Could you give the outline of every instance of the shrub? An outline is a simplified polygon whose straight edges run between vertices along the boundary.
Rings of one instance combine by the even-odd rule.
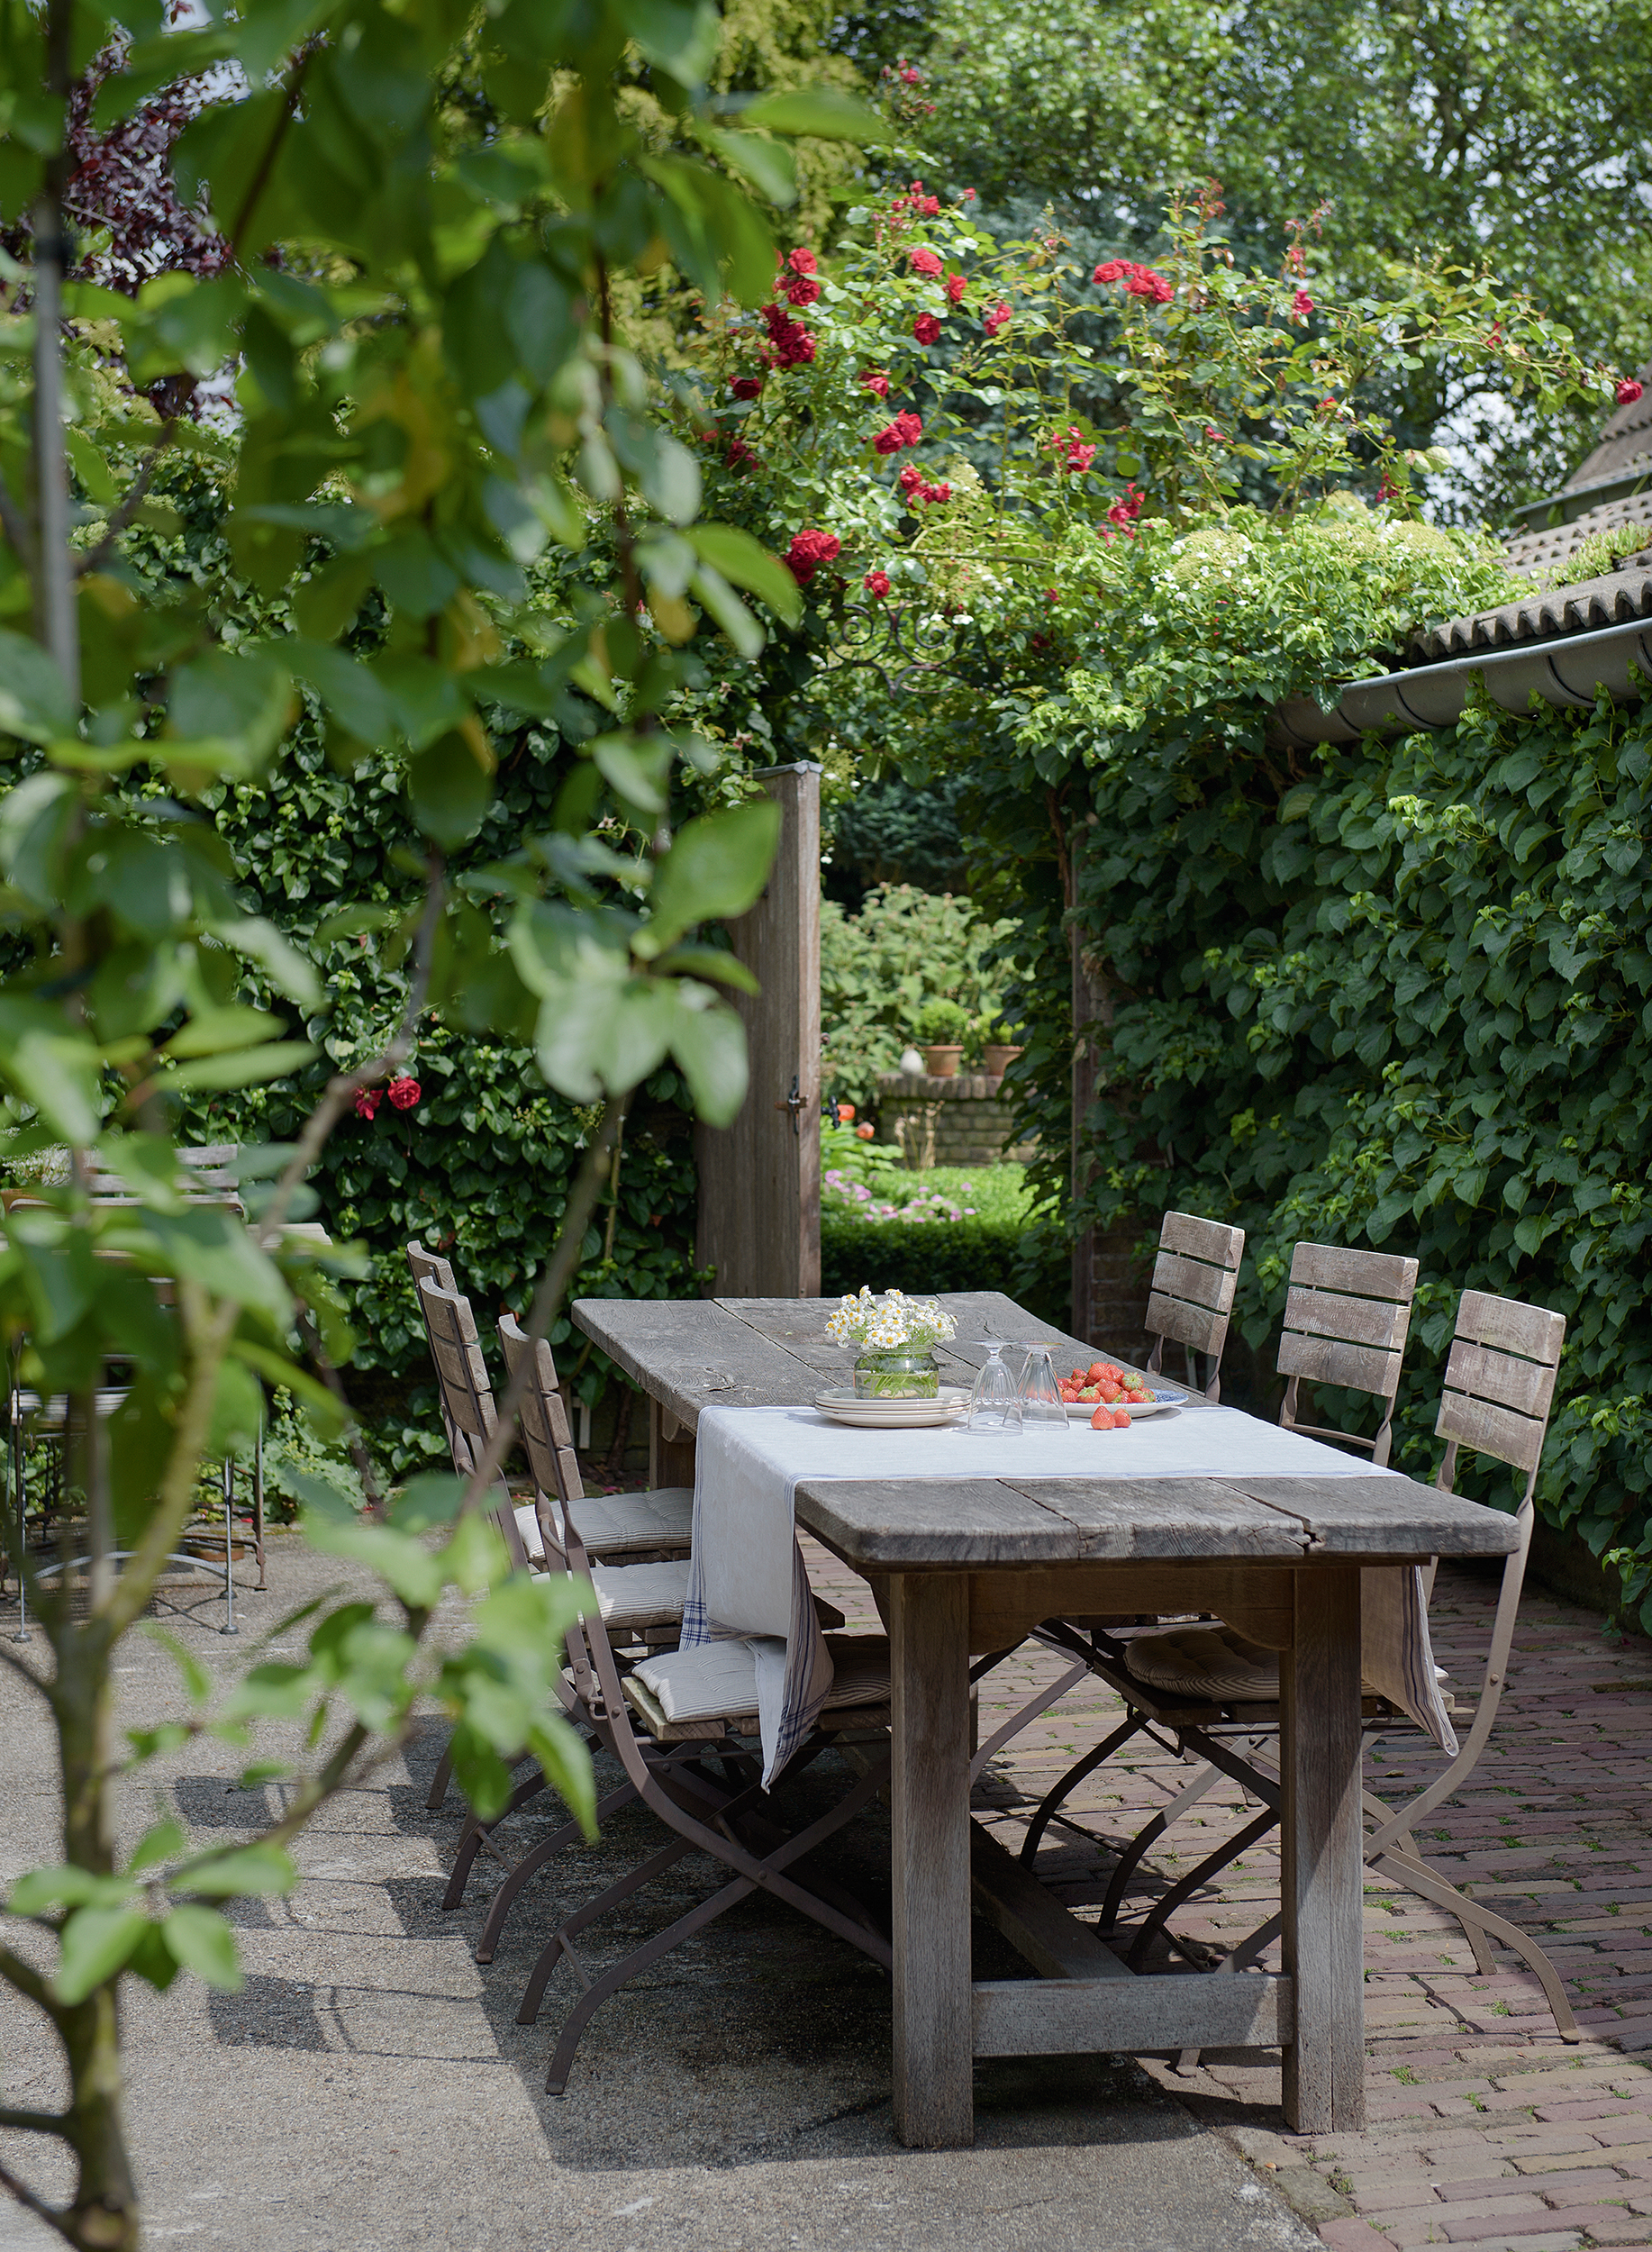
[[[972,1168],[937,1167],[921,1174],[882,1175],[865,1200],[840,1193],[824,1201],[821,1218],[822,1296],[836,1297],[868,1284],[878,1292],[895,1287],[912,1293],[996,1290],[1015,1297],[1040,1320],[1065,1327],[1066,1245],[1057,1240],[1054,1256],[1027,1265],[1026,1253],[1032,1215],[1031,1194],[1022,1167],[1003,1165]]]
[[[999,974],[990,967],[990,949],[1014,929],[1013,921],[994,922],[981,916],[967,899],[898,885],[872,891],[855,916],[828,899],[821,909],[821,1009],[824,1081],[833,1099],[849,1100],[863,1107],[876,1103],[877,1074],[896,1070],[912,1026],[927,1002],[942,999],[956,1005],[961,1015],[1003,1007]]]
[[[965,1010],[956,1003],[943,998],[930,1001],[916,1013],[912,1029],[914,1039],[922,1046],[962,1044],[971,1022]]]

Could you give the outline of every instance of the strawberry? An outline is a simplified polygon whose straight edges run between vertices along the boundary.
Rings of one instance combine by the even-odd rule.
[[[1114,1429],[1113,1412],[1104,1404],[1097,1404],[1091,1419],[1091,1429],[1099,1430]]]

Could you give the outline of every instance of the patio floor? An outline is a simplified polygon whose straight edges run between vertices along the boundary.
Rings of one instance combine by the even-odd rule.
[[[1419,1903],[1375,1887],[1366,1898],[1370,2131],[1314,2144],[1280,2132],[1276,2058],[1210,2057],[1190,2075],[1167,2060],[1047,2059],[977,2069],[978,2148],[949,2156],[903,2152],[888,2131],[888,1990],[872,1964],[765,1901],[748,1902],[613,2000],[592,2024],[564,2102],[541,2093],[551,2031],[570,1995],[554,1982],[539,2027],[514,2024],[515,2000],[552,1908],[573,1906],[636,1854],[648,1820],[619,1818],[597,1847],[563,1855],[524,1896],[494,1966],[478,1969],[471,1952],[500,1865],[479,1862],[465,1907],[444,1917],[438,1899],[459,1815],[424,1811],[434,1732],[368,1790],[340,1797],[300,1843],[304,1882],[287,1900],[242,1911],[247,1985],[238,1997],[136,1990],[128,2011],[133,2138],[150,2202],[150,2236],[229,2239],[259,2252],[344,2252],[386,2245],[543,2251],[774,2246],[1194,2252],[1330,2244],[1349,2252],[1444,2241],[1550,2252],[1589,2245],[1652,2246],[1652,2077],[1635,2053],[1652,2047],[1652,1854],[1643,1777],[1652,1711],[1652,1648],[1604,1645],[1594,1616],[1533,1593],[1524,1607],[1509,1695],[1473,1793],[1435,1817],[1426,1844],[1449,1873],[1551,1946],[1589,2031],[1582,2046],[1562,2045],[1523,1971],[1480,1978],[1458,1929]],[[1102,1897],[1113,1845],[1177,1789],[1188,1772],[1156,1748],[1134,1746],[1072,1802],[1076,1828],[1052,1832],[1042,1865],[1081,1915]],[[15,1685],[0,1682],[0,1878],[45,1856],[54,1802],[46,1732]],[[979,1799],[1010,1845],[1048,1780],[1106,1727],[1111,1698],[1086,1692],[1029,1730],[991,1768]],[[176,1592],[174,1625],[209,1664],[229,1664],[324,1576],[321,1559],[277,1540],[268,1596],[249,1596],[241,1642],[216,1634],[222,1606],[200,1585]],[[154,1778],[199,1830],[236,1829],[256,1819],[227,1752],[195,1748]],[[1260,1848],[1177,1919],[1188,1938],[1228,1942],[1271,1910],[1274,1857]],[[1494,1583],[1443,1572],[1433,1606],[1442,1661],[1468,1681],[1488,1634]],[[50,2053],[22,2011],[0,2001],[0,2072],[7,2101],[40,2103],[55,2093]],[[1241,1818],[1237,1792],[1204,1800],[1142,1871],[1144,1897],[1184,1871]],[[615,1952],[702,1895],[704,1872],[687,1861],[613,1921]],[[168,1661],[141,1640],[120,1684],[128,1714],[156,1718],[177,1702]],[[874,1821],[845,1844],[838,1874],[876,1889],[884,1836]],[[984,1688],[983,1735],[1045,1663],[1008,1666]],[[864,1620],[867,1591],[817,1550],[817,1584]],[[0,2203],[0,2252],[52,2242],[42,2226]],[[511,1857],[552,1815],[549,1793],[513,1820]],[[1373,1774],[1393,1795],[1429,1765],[1388,1757]],[[984,1930],[977,1947],[988,1975],[1017,1966]],[[148,1791],[129,1808],[133,1831],[151,1818]]]

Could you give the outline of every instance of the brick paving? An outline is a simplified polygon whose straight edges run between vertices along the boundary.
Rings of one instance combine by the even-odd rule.
[[[1535,1976],[1501,1948],[1492,1975],[1481,1975],[1461,1929],[1444,1913],[1375,1879],[1366,1893],[1368,2129],[1313,2138],[1282,2131],[1277,2052],[1211,2053],[1187,2072],[1165,2059],[1150,2067],[1197,2115],[1229,2135],[1339,2252],[1406,2252],[1411,2246],[1465,2243],[1482,2252],[1575,2252],[1594,2245],[1652,2252],[1652,2073],[1640,2054],[1652,2051],[1652,1648],[1638,1639],[1611,1647],[1597,1615],[1528,1588],[1499,1723],[1466,1793],[1426,1819],[1417,1842],[1446,1875],[1542,1942],[1566,1984],[1584,2039],[1559,2040]],[[1139,1737],[1076,1791],[1040,1852],[1039,1873],[1079,1916],[1094,1919],[1121,1847],[1191,1778],[1193,1768]],[[1120,1710],[1112,1694],[1090,1683],[1023,1732],[981,1777],[976,1808],[1017,1852],[1029,1814],[1055,1777],[1113,1725]],[[1275,1911],[1278,1866],[1271,1839],[1253,1847],[1171,1919],[1187,1959],[1212,1960]],[[1258,1811],[1224,1782],[1166,1832],[1138,1869],[1125,1918],[1140,1911]],[[1472,1693],[1484,1675],[1497,1580],[1445,1566],[1430,1606],[1437,1658]],[[1439,1772],[1434,1748],[1398,1736],[1367,1749],[1366,1786],[1398,1803]],[[982,1740],[1058,1665],[1041,1653],[1021,1653],[981,1684]],[[817,1549],[817,1583],[858,1620],[871,1621],[866,1589]]]

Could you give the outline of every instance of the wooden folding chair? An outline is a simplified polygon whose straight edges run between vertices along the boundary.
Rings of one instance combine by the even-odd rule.
[[[675,1643],[679,1634],[689,1572],[687,1557],[617,1566],[594,1563],[579,1531],[580,1565],[569,1565],[569,1544],[579,1523],[583,1488],[549,1345],[540,1339],[533,1345],[531,1376],[523,1400],[518,1425],[536,1484],[534,1540],[529,1544],[533,1562],[548,1571],[588,1570],[602,1623],[613,1641],[645,1650],[651,1642]],[[487,1822],[467,1815],[443,1898],[444,1910],[460,1905],[476,1857],[499,1824],[544,1786],[544,1776],[537,1767],[515,1790],[502,1813]],[[477,1959],[490,1961],[511,1902],[530,1876],[558,1848],[540,1848],[514,1870],[493,1906]],[[513,1377],[530,1342],[513,1316],[501,1319],[496,1328],[508,1370]]]
[[[1494,1725],[1506,1678],[1534,1517],[1534,1492],[1566,1328],[1563,1316],[1469,1290],[1462,1294],[1434,1432],[1448,1441],[1435,1485],[1452,1493],[1460,1448],[1482,1453],[1526,1475],[1516,1512],[1520,1539],[1505,1563],[1486,1666],[1469,1728],[1435,1780],[1403,1806],[1393,1808],[1364,1791],[1366,1865],[1384,1880],[1448,1911],[1465,1930],[1482,1975],[1495,1971],[1488,1943],[1495,1939],[1521,1957],[1538,1976],[1563,2039],[1581,2039],[1558,1973],[1538,1943],[1456,1887],[1419,1852],[1415,1827],[1467,1782]],[[1126,1721],[1099,1751],[1106,1757],[1137,1730],[1156,1722],[1208,1763],[1184,1792],[1129,1843],[1114,1871],[1102,1911],[1101,1929],[1113,1930],[1130,1879],[1147,1849],[1225,1773],[1262,1803],[1261,1814],[1168,1888],[1134,1934],[1133,1960],[1179,1905],[1274,1826],[1279,1815],[1277,1761],[1250,1748],[1277,1729],[1278,1657],[1224,1629],[1202,1628],[1121,1639],[1094,1635],[1091,1666],[1125,1700]],[[1030,1866],[1048,1820],[1083,1773],[1101,1763],[1093,1754],[1048,1793],[1030,1823],[1021,1858]],[[1417,1730],[1411,1717],[1368,1689],[1363,1700],[1366,1735]],[[1248,1966],[1277,1934],[1283,1919],[1275,1914],[1232,1950],[1221,1967],[1236,1971]],[[1387,1576],[1380,1567],[1362,1575],[1367,1580]]]
[[[1181,1343],[1186,1351],[1189,1386],[1198,1389],[1194,1351],[1204,1355],[1208,1370],[1203,1395],[1213,1404],[1221,1401],[1220,1372],[1246,1239],[1244,1230],[1179,1212],[1164,1214],[1144,1330],[1154,1339],[1147,1365],[1148,1374],[1159,1374],[1166,1340]]]
[[[889,1646],[884,1636],[827,1636],[836,1676],[824,1710],[774,1788],[777,1789],[837,1742],[860,1740],[857,1777],[826,1812],[793,1833],[784,1828],[752,1753],[758,1736],[755,1653],[745,1640],[718,1642],[649,1659],[647,1683],[634,1673],[622,1675],[605,1626],[595,1611],[568,1632],[568,1675],[594,1734],[623,1768],[624,1784],[603,1803],[598,1814],[640,1798],[669,1833],[662,1847],[558,1924],[533,1966],[518,2013],[518,2022],[533,2023],[553,1970],[566,1960],[581,1991],[549,2060],[546,2091],[562,2093],[585,2027],[605,1998],[758,1889],[786,1902],[888,1969],[893,1960],[888,1937],[857,1898],[802,1863],[858,1812],[888,1783]],[[601,1974],[593,1974],[575,1943],[578,1934],[687,1857],[706,1855],[726,1873],[720,1889]],[[513,1897],[531,1872],[577,1833],[570,1822],[542,1843],[508,1880]],[[589,1568],[572,1517],[562,1512],[568,1568]],[[504,1911],[503,1893],[488,1920],[495,1939]],[[708,1757],[719,1761],[720,1778],[703,1767]]]
[[[597,1616],[622,1675],[638,1662],[673,1645],[678,1637],[688,1571],[686,1557],[615,1566],[594,1561],[584,1534],[586,1508],[549,1345],[536,1341],[519,1426],[535,1477],[541,1556],[546,1569],[588,1572],[596,1601]],[[510,1872],[493,1902],[477,1951],[477,1960],[491,1961],[510,1908],[527,1881],[575,1834],[567,1829],[540,1842]],[[499,1822],[543,1787],[538,1769],[515,1790],[508,1805],[493,1823],[468,1818],[444,1897],[443,1907],[455,1907],[462,1899],[470,1866]],[[513,1317],[506,1316],[497,1324],[501,1348],[513,1377],[530,1343]],[[843,1613],[816,1596],[816,1612],[822,1628],[842,1628]],[[582,1701],[590,1687],[588,1672],[576,1666],[569,1684]],[[690,1739],[667,1730],[661,1741],[680,1744]]]
[[[1413,1258],[1301,1242],[1295,1245],[1276,1367],[1288,1381],[1279,1421],[1282,1427],[1370,1453],[1375,1467],[1386,1467],[1392,1445],[1392,1421],[1417,1280],[1418,1262]],[[1372,1438],[1303,1423],[1297,1418],[1299,1386],[1304,1382],[1371,1394],[1383,1403],[1379,1428]]]

